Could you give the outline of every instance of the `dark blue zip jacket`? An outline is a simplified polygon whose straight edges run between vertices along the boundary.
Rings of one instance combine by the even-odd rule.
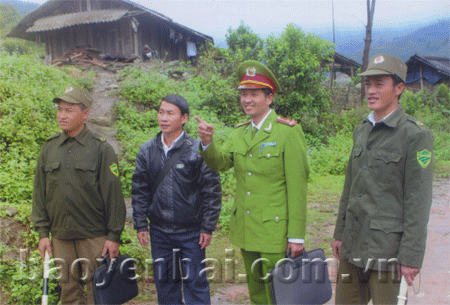
[[[132,177],[132,200],[134,227],[138,232],[148,230],[148,219],[151,226],[167,233],[178,233],[199,230],[203,233],[211,234],[214,230],[220,214],[222,193],[219,174],[210,170],[198,152],[200,141],[195,139],[184,133],[181,139],[176,142],[166,158],[161,140],[161,131],[157,136],[141,146],[136,158],[136,164],[135,171]],[[152,188],[159,173],[164,167],[167,160],[179,149],[185,149],[163,179],[153,195]],[[184,141],[189,145],[182,147]]]

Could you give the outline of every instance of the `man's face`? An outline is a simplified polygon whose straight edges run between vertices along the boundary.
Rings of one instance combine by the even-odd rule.
[[[84,128],[84,123],[88,117],[89,113],[89,109],[82,110],[78,104],[74,104],[68,103],[64,101],[60,101],[58,105],[57,114],[57,118],[60,128],[64,131],[70,136],[74,136],[80,132]]]
[[[267,96],[265,96],[264,92],[260,89],[244,89],[240,90],[241,104],[246,114],[250,116],[257,125],[261,119],[262,120],[269,110],[271,104],[273,100],[273,95],[272,93]]]
[[[368,106],[375,114],[380,119],[384,117],[394,110],[395,110],[398,104],[398,99],[399,95],[403,92],[404,87],[404,83],[397,84],[395,87],[392,77],[385,75],[376,75],[374,76],[367,76],[364,81],[367,100],[368,100]]]
[[[175,134],[181,132],[183,128],[183,124],[185,124],[188,118],[188,114],[181,115],[181,112],[179,108],[173,104],[169,103],[165,101],[162,101],[159,108],[158,117],[158,122],[162,132],[166,135],[167,134]]]

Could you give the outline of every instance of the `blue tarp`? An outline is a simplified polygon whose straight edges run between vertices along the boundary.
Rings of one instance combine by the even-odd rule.
[[[423,65],[423,72],[422,70],[424,80],[433,85],[437,84],[440,80],[444,78],[444,75],[440,73],[435,69],[427,65]],[[420,82],[420,65],[416,65],[412,66],[412,65],[408,67],[408,74],[406,78],[406,84],[410,84],[418,82]]]

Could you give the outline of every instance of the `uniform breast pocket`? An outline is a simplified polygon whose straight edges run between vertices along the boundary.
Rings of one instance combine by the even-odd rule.
[[[389,184],[396,181],[400,181],[402,178],[402,172],[403,172],[401,164],[402,155],[400,153],[383,150],[379,150],[374,152],[373,157],[373,163],[371,169],[374,173],[377,179],[380,183]]]
[[[86,163],[80,162],[75,164],[75,173],[79,183],[82,185],[87,185],[93,187],[95,184],[97,179],[96,175],[96,171],[97,165],[94,163]]]
[[[266,173],[271,173],[282,172],[284,167],[284,162],[282,157],[282,153],[278,147],[272,147],[261,147],[260,151],[258,155],[258,161],[259,163],[258,168],[261,172]]]
[[[60,171],[60,162],[55,162],[53,163],[49,163],[45,165],[46,186],[47,194],[49,194],[49,190],[53,189],[57,184]]]

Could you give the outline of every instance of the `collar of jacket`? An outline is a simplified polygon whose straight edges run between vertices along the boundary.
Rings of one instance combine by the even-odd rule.
[[[180,148],[184,141],[187,141],[189,145],[193,143],[192,138],[188,135],[186,131],[183,130],[183,134],[180,139],[180,140],[175,143],[173,147],[169,150],[175,150],[179,148]],[[160,131],[156,136],[156,143],[161,150],[163,150],[163,146],[161,138],[162,134],[162,131]]]
[[[82,145],[85,146],[87,137],[90,132],[85,123],[84,127],[81,132],[74,137],[74,139]],[[64,144],[66,141],[66,140],[70,138],[66,133],[66,132],[62,131],[61,136],[60,135],[58,145],[60,146]]]
[[[405,112],[402,106],[399,104],[398,106],[390,116],[384,121],[382,123],[387,126],[393,128],[397,127],[399,120],[404,116]],[[368,120],[367,116],[364,121],[364,123],[368,123],[371,125],[373,124]]]

